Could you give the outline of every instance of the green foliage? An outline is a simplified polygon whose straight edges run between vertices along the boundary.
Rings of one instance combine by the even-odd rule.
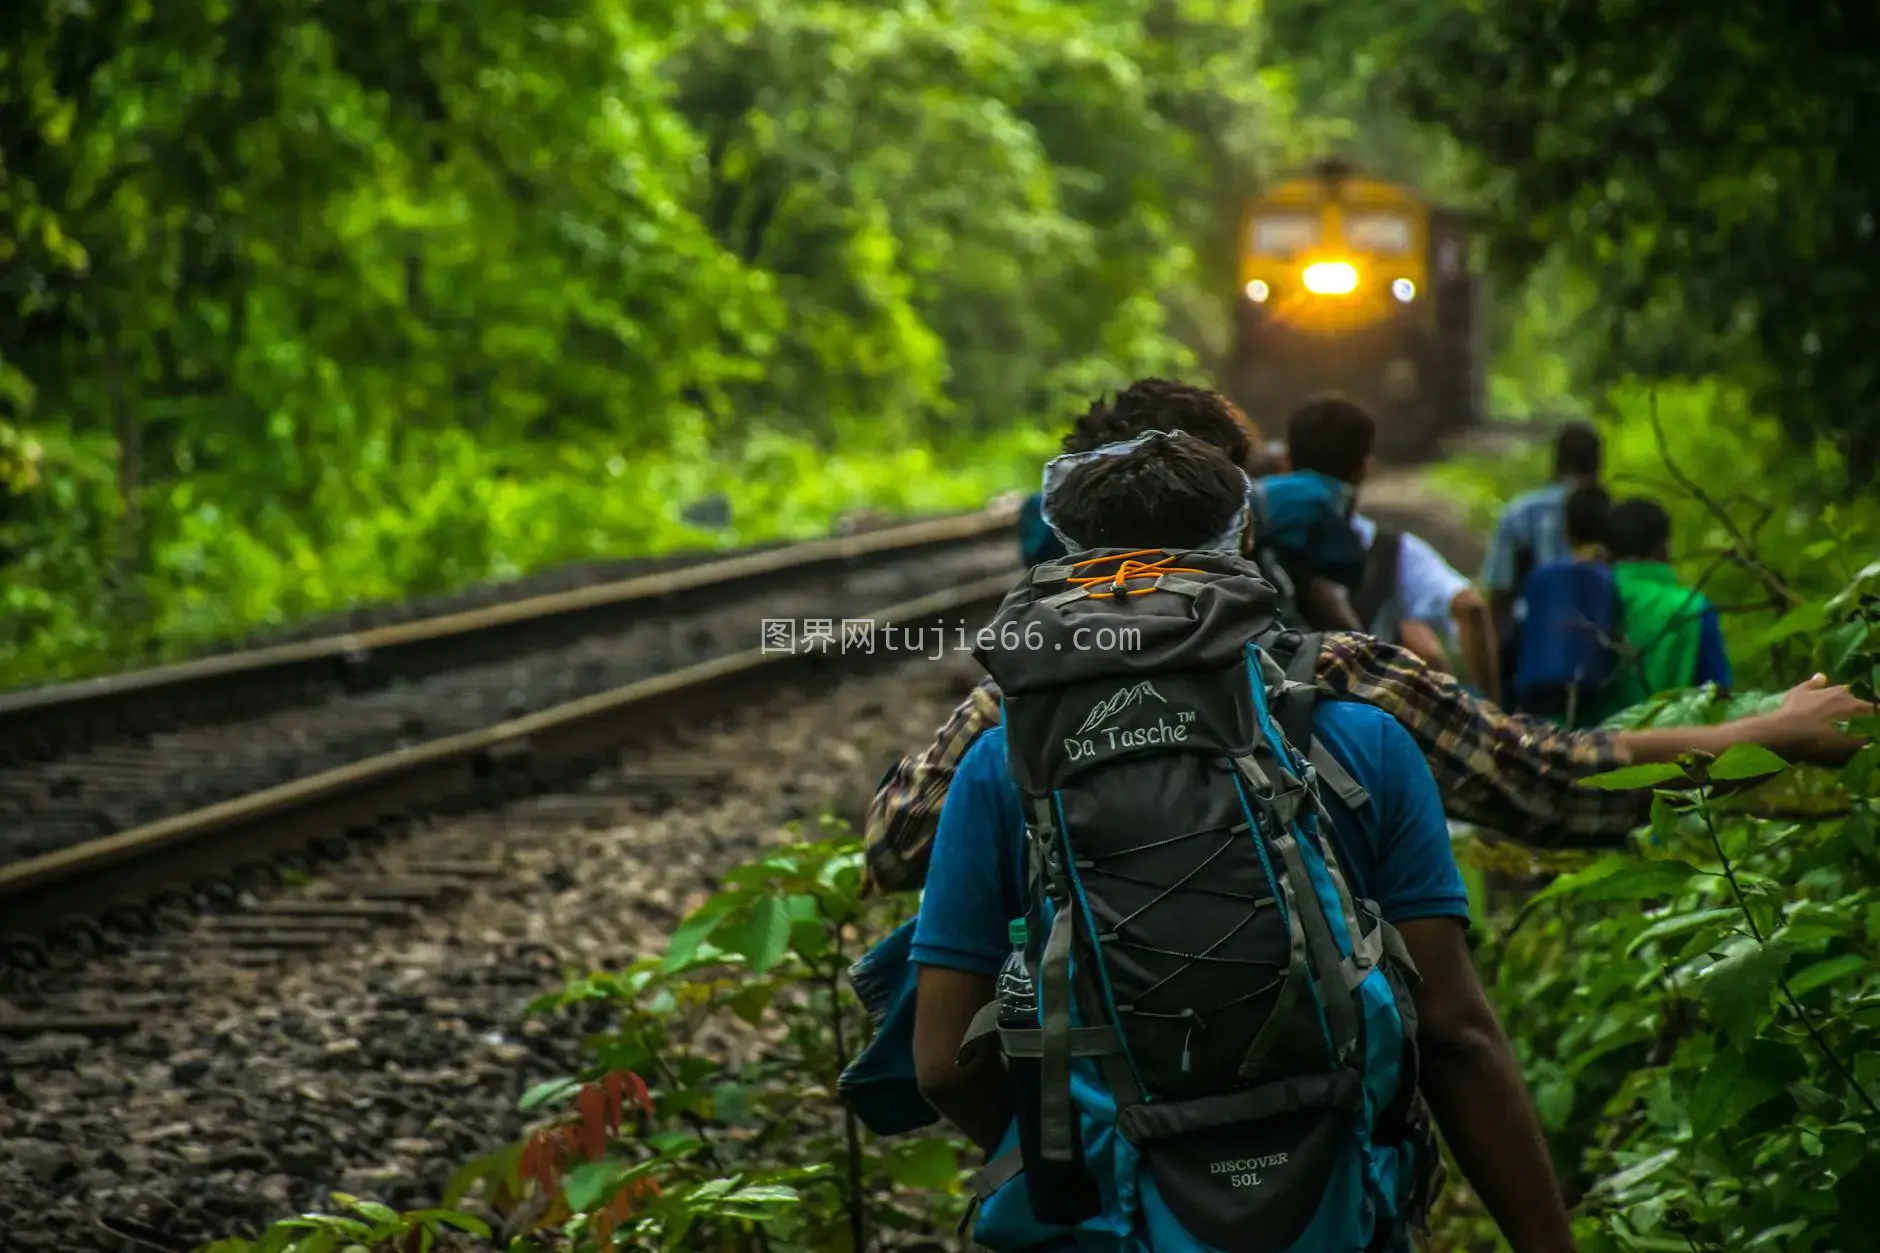
[[[804,534],[846,510],[955,508],[1030,482],[1047,443],[1041,422],[1138,373],[1193,372],[1228,303],[1208,266],[1264,153],[1271,89],[1257,71],[1249,0],[1107,0],[646,4],[585,0],[559,6],[240,6],[187,1],[28,8],[0,66],[0,260],[13,316],[0,321],[0,545],[12,558],[0,615],[0,684],[70,675],[363,601],[436,590],[585,556]],[[732,534],[703,535],[679,521],[685,504],[722,490],[735,504]]]
[[[450,1221],[458,1206],[479,1205],[503,1217],[512,1253],[546,1249],[851,1251],[878,1247],[884,1237],[943,1229],[963,1208],[962,1143],[942,1136],[878,1141],[834,1100],[839,1072],[867,1041],[868,1022],[844,977],[849,962],[899,922],[908,902],[860,898],[861,847],[839,824],[825,820],[821,839],[784,847],[724,875],[722,888],[683,920],[660,955],[646,955],[618,971],[587,973],[533,1005],[533,1013],[603,1015],[610,1025],[584,1039],[590,1064],[578,1074],[537,1083],[521,1097],[520,1109],[543,1119],[524,1140],[464,1164],[445,1190],[442,1209],[392,1217],[401,1222]],[[325,1247],[290,1243],[348,1220],[314,1216],[276,1224],[254,1245],[228,1241],[202,1253],[333,1253]]]
[[[1661,794],[1644,855],[1612,858],[1557,880],[1483,954],[1502,1014],[1536,1091],[1558,1161],[1569,1174],[1584,1223],[1581,1248],[1604,1250],[1699,1248],[1861,1249],[1874,1247],[1861,1190],[1880,1141],[1879,1007],[1880,869],[1872,849],[1875,749],[1869,747],[1839,774],[1853,807],[1827,821],[1799,822],[1725,810],[1710,790]],[[1699,782],[1745,779],[1787,769],[1761,749],[1686,765]]]
[[[332,1199],[354,1216],[310,1214],[277,1222],[255,1241],[232,1237],[205,1246],[199,1253],[361,1253],[369,1250],[396,1249],[401,1253],[429,1253],[441,1238],[456,1232],[487,1239],[493,1234],[480,1218],[451,1209],[431,1209],[398,1213],[383,1204],[335,1192]]]
[[[539,1085],[522,1099],[525,1109],[580,1100],[583,1080],[631,1071],[652,1078],[648,1124],[681,1128],[662,1138],[641,1134],[609,1151],[605,1189],[578,1170],[541,1189],[551,1200],[534,1225],[592,1233],[598,1220],[622,1249],[870,1249],[885,1233],[931,1231],[961,1207],[961,1144],[940,1137],[879,1141],[834,1100],[839,1073],[867,1041],[868,1023],[844,978],[848,963],[899,921],[907,902],[860,899],[861,849],[837,824],[826,823],[821,841],[791,845],[725,874],[722,889],[680,922],[663,955],[642,957],[619,972],[588,974],[534,1006],[543,1013],[605,1006],[616,1015],[612,1026],[587,1040],[593,1066],[579,1078]],[[459,1176],[447,1202],[480,1178],[500,1191],[529,1176],[528,1146],[542,1142],[541,1134]],[[618,1177],[650,1181],[627,1213],[604,1214]]]
[[[1635,852],[1598,859],[1553,859],[1559,876],[1512,914],[1491,914],[1478,958],[1531,1085],[1575,1209],[1580,1248],[1596,1251],[1683,1249],[1861,1250],[1874,1247],[1865,1200],[1880,1139],[1880,873],[1874,834],[1880,747],[1868,746],[1839,771],[1792,767],[1767,749],[1742,745],[1714,758],[1627,767],[1587,781],[1593,787],[1657,787],[1651,825]],[[1835,463],[1795,449],[1777,423],[1756,416],[1743,389],[1716,381],[1664,388],[1624,383],[1607,397],[1608,472],[1619,492],[1647,490],[1671,510],[1680,565],[1720,605],[1740,680],[1781,688],[1815,671],[1870,689],[1880,645],[1871,623],[1880,598],[1880,569],[1868,564],[1880,518],[1869,501],[1838,504],[1815,494],[1835,479]],[[1752,691],[1725,697],[1709,689],[1664,693],[1613,720],[1620,725],[1693,725],[1765,711],[1777,697]],[[1505,461],[1473,460],[1445,468],[1443,478],[1489,506],[1525,485]],[[1460,1248],[1491,1248],[1493,1228],[1467,1208],[1451,1213],[1443,1234]],[[1505,851],[1464,838],[1458,854],[1476,869],[1504,869]]]
[[[1518,270],[1555,251],[1598,280],[1592,332],[1612,341],[1607,366],[1658,375],[1717,372],[1748,385],[1803,443],[1822,436],[1845,451],[1847,475],[1858,487],[1874,474],[1880,436],[1872,415],[1880,374],[1866,340],[1870,295],[1866,261],[1877,247],[1872,212],[1880,171],[1860,135],[1877,114],[1870,47],[1880,30],[1867,7],[1815,6],[1794,13],[1742,2],[1661,10],[1611,3],[1588,6],[1558,0],[1446,1],[1417,7],[1423,17],[1394,73],[1395,99],[1458,139],[1475,159],[1499,252]]]

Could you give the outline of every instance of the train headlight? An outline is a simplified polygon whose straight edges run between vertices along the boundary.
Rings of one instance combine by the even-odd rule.
[[[1264,303],[1270,295],[1269,285],[1264,281],[1256,279],[1246,283],[1245,292],[1249,299],[1256,303]]]
[[[1322,295],[1340,295],[1352,293],[1357,286],[1358,276],[1355,267],[1345,262],[1319,262],[1305,267],[1302,276],[1303,285],[1310,293]]]
[[[1416,286],[1411,280],[1404,278],[1398,278],[1392,282],[1391,287],[1392,294],[1401,303],[1410,303],[1416,296]]]

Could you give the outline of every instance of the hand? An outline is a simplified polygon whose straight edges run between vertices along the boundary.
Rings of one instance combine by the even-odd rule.
[[[1867,742],[1865,737],[1846,734],[1837,725],[1853,718],[1875,714],[1876,706],[1855,696],[1846,685],[1830,686],[1825,676],[1818,674],[1787,692],[1777,710],[1769,716],[1777,733],[1769,748],[1795,760],[1837,765],[1846,761]]]

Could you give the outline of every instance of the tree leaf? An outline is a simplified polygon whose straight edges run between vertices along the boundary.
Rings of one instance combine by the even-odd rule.
[[[769,896],[760,901],[753,913],[739,947],[753,972],[762,973],[774,967],[787,952],[791,922],[787,905],[781,897]]]
[[[451,1226],[486,1239],[491,1237],[491,1230],[481,1218],[452,1209],[428,1209],[411,1212],[408,1217],[417,1220]]]
[[[1579,874],[1563,877],[1548,888],[1542,895],[1565,896],[1580,902],[1648,899],[1673,895],[1701,872],[1694,866],[1679,860],[1650,860],[1646,861],[1600,863]]]
[[[927,1190],[949,1189],[957,1184],[960,1171],[958,1155],[952,1143],[942,1139],[928,1138],[905,1143],[886,1163],[888,1176],[895,1182],[904,1186]]]
[[[1805,633],[1817,630],[1828,621],[1829,609],[1827,601],[1811,601],[1794,608],[1753,638],[1745,647],[1749,652],[1759,652],[1778,642]],[[1828,541],[1831,552],[1834,541]]]
[[[1874,963],[1867,957],[1857,954],[1845,954],[1815,963],[1798,972],[1788,980],[1789,989],[1798,997],[1851,974],[1867,973],[1874,968]]]
[[[667,972],[675,971],[686,965],[696,954],[701,945],[711,934],[725,915],[725,908],[720,902],[721,898],[715,898],[685,919],[669,941],[661,969]]]
[[[1616,1198],[1622,1197],[1633,1188],[1658,1174],[1677,1159],[1679,1152],[1675,1147],[1653,1155],[1599,1181],[1594,1190]]]
[[[1677,913],[1654,922],[1632,938],[1625,951],[1625,956],[1630,957],[1647,944],[1663,939],[1679,936],[1708,927],[1722,928],[1740,919],[1740,911],[1732,906],[1711,909]]]
[[[1746,1040],[1753,1035],[1760,1019],[1770,1011],[1771,997],[1789,955],[1788,947],[1778,944],[1762,944],[1749,947],[1716,963],[1702,977],[1701,992],[1712,1022],[1721,1029],[1740,1039]]]
[[[1778,773],[1789,768],[1789,763],[1773,752],[1759,745],[1746,743],[1732,746],[1714,760],[1708,768],[1708,775],[1712,780],[1729,781],[1747,779]]]
[[[620,1160],[581,1163],[569,1172],[562,1184],[562,1194],[570,1209],[576,1212],[587,1212],[600,1202],[613,1186],[630,1175],[640,1171],[642,1167]]]
[[[581,1084],[577,1078],[559,1077],[531,1085],[518,1101],[518,1112],[527,1112],[553,1104],[562,1103],[580,1090]]]
[[[1700,1146],[1714,1137],[1719,1130],[1733,1124],[1756,1107],[1782,1093],[1784,1086],[1772,1078],[1750,1073],[1741,1054],[1724,1048],[1699,1076],[1688,1107],[1694,1143]]]
[[[349,1198],[345,1202],[350,1209],[378,1223],[396,1223],[400,1217],[396,1210],[382,1203],[370,1200],[357,1198]]]
[[[1605,790],[1629,790],[1649,787],[1675,779],[1683,779],[1685,775],[1682,767],[1669,763],[1645,763],[1623,767],[1577,780],[1577,786],[1599,788]]]

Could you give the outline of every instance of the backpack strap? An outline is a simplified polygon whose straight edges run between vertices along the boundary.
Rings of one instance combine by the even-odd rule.
[[[1308,750],[1307,759],[1318,779],[1324,781],[1347,807],[1355,813],[1369,803],[1368,793],[1330,751],[1320,742],[1313,742]]]
[[[1383,607],[1396,593],[1404,536],[1403,532],[1378,526],[1366,557],[1364,577],[1352,601],[1353,610],[1364,629],[1370,630]]]
[[[1030,842],[1034,878],[1054,907],[1037,980],[1041,1026],[1039,1034],[1040,1082],[1039,1153],[1046,1162],[1074,1162],[1079,1120],[1071,1089],[1072,1033],[1072,990],[1071,959],[1075,920],[1052,799],[1048,796],[1031,798]]]
[[[999,1004],[995,997],[976,1013],[962,1041],[957,1059],[963,1064],[974,1047],[986,1038],[997,1034],[1006,1057],[1042,1058],[1043,1031],[1033,1029],[1001,1029],[997,1022]],[[1099,1057],[1122,1053],[1121,1038],[1112,1026],[1076,1027],[1071,1030],[1071,1052],[1073,1056]]]

